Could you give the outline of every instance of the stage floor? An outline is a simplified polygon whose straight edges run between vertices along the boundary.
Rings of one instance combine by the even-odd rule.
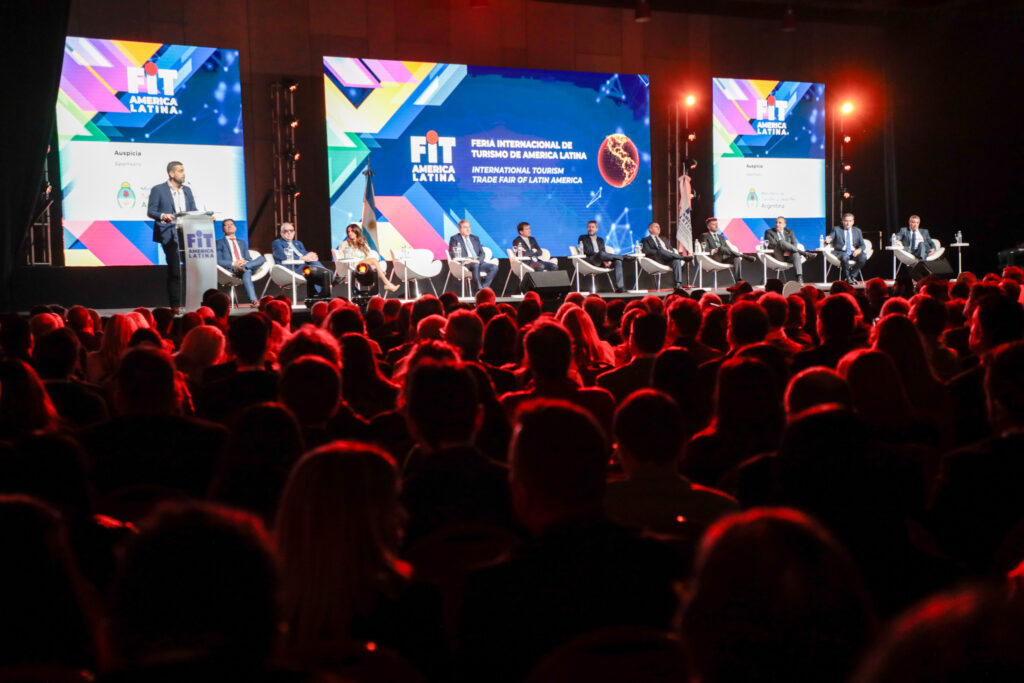
[[[642,298],[649,295],[654,295],[664,299],[674,290],[668,289],[660,290],[630,290],[622,293],[604,292],[598,292],[602,298],[608,301],[623,299],[628,301]],[[130,312],[134,308],[96,308],[97,312],[103,317]],[[250,304],[241,304],[231,309],[230,316],[234,317],[244,315],[256,309]],[[524,299],[522,295],[496,297],[496,303],[508,303],[515,306]],[[727,287],[711,288],[704,288],[704,292],[713,292],[727,301],[731,296]],[[820,291],[826,292],[830,290],[832,283],[811,282],[806,284],[813,286]],[[301,301],[296,305],[291,306],[295,313],[302,313],[308,310]],[[468,297],[459,297],[459,301],[465,303],[473,303],[476,299]],[[753,287],[755,291],[762,291],[764,287],[759,285]],[[686,291],[690,292],[700,288],[687,286]],[[401,298],[397,299],[403,303],[416,300]],[[855,289],[862,290],[865,286],[861,283],[856,285]],[[884,280],[888,286],[893,286],[894,280]],[[580,294],[586,295],[591,292],[581,289]]]

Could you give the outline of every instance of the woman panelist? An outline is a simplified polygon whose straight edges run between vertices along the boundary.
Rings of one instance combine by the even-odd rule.
[[[339,244],[338,250],[347,257],[361,257],[359,263],[363,263],[377,272],[383,286],[389,291],[395,291],[399,288],[398,284],[393,284],[386,272],[386,260],[371,251],[360,225],[354,222],[346,227],[346,240]],[[350,264],[350,270],[354,270],[358,264]],[[345,253],[346,249],[350,250],[351,256]]]

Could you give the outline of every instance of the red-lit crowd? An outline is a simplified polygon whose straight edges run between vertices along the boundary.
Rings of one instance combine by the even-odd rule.
[[[488,288],[467,304],[449,293],[406,302],[373,298],[362,308],[343,299],[317,302],[299,325],[287,300],[265,297],[250,313],[232,312],[227,294],[211,289],[197,313],[145,308],[104,318],[84,307],[45,306],[0,318],[0,576],[0,680],[39,681],[573,681],[972,681],[1024,679],[1024,358],[1023,270],[1012,268],[983,278],[870,280],[861,290],[839,281],[826,293],[808,285],[786,296],[777,279],[757,291],[742,282],[726,298],[696,289],[626,300],[574,293],[552,303],[534,293],[500,304]]]

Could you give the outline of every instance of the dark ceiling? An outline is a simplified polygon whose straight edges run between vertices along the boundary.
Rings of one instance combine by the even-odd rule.
[[[755,19],[782,19],[788,8],[792,8],[797,21],[810,21],[834,23],[878,25],[940,15],[978,18],[995,16],[1008,11],[1019,11],[1024,5],[1020,0],[774,0],[649,0],[656,21],[658,12],[705,14]],[[638,0],[541,0],[561,3],[630,9],[635,7]]]

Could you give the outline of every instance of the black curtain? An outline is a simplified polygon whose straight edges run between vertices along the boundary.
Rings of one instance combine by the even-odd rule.
[[[0,106],[0,245],[0,311],[12,311],[11,280],[14,267],[18,261],[25,236],[39,200],[46,152],[55,121],[55,108],[71,0],[31,0],[27,2],[4,2],[0,8],[0,49],[3,55],[2,86],[4,94]]]

